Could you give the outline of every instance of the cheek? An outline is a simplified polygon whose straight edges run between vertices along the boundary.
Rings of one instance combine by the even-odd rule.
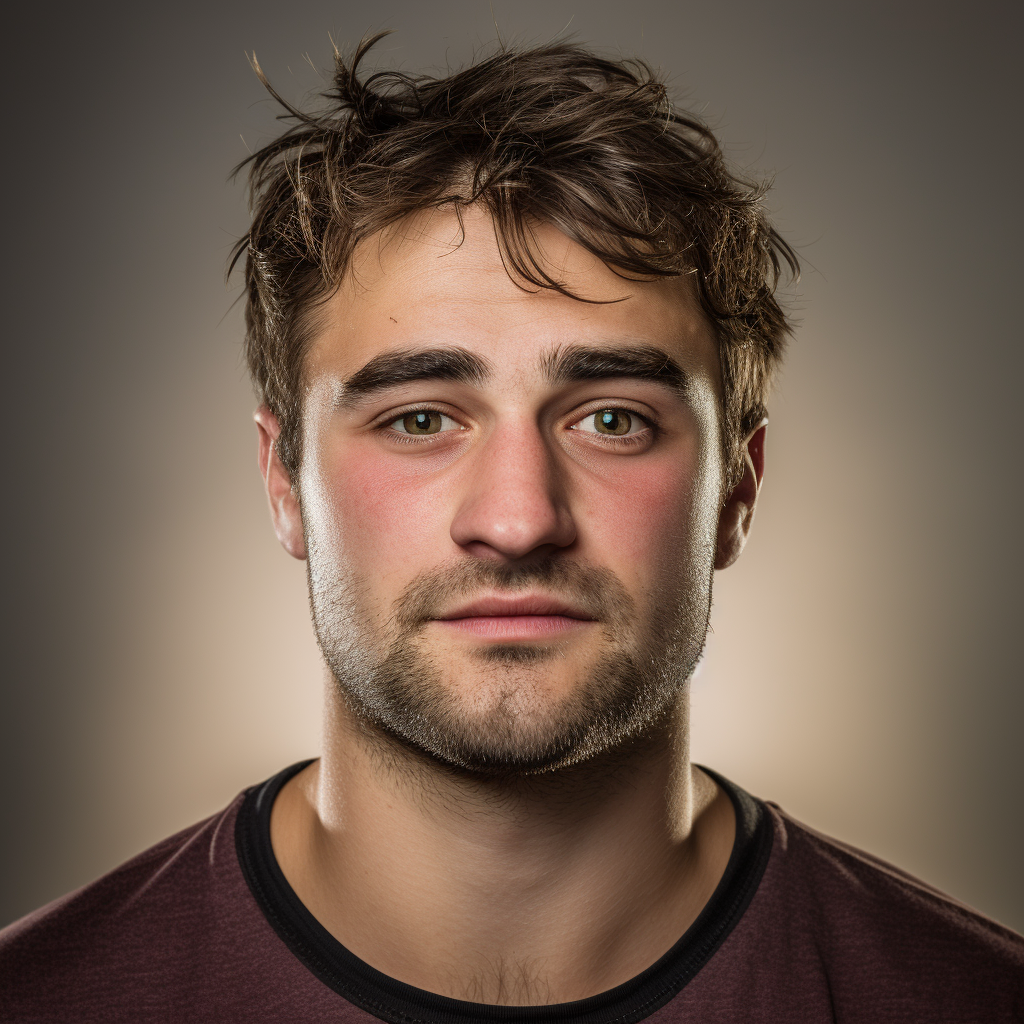
[[[590,557],[618,565],[621,575],[650,581],[655,574],[709,556],[705,549],[712,545],[717,519],[717,506],[711,468],[695,452],[693,458],[636,459],[608,479],[592,480],[582,503],[587,518],[585,535],[591,539],[595,549]]]
[[[409,573],[437,560],[437,545],[448,536],[444,485],[440,473],[429,474],[412,470],[400,460],[381,458],[379,451],[352,444],[321,462],[318,474],[317,523],[307,523],[321,537],[331,537],[332,557],[372,580],[386,580],[393,575],[407,582]]]

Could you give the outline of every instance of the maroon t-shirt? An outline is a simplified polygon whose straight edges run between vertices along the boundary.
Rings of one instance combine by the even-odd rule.
[[[375,1018],[398,1024],[627,1024],[646,1019],[658,1024],[764,1022],[908,1022],[992,1024],[1024,1020],[1024,938],[873,857],[813,832],[716,775],[737,811],[737,837],[726,872],[706,908],[670,951],[635,979],[590,999],[550,1006],[501,1007],[449,999],[397,982],[360,961],[327,933],[302,905],[280,872],[269,841],[270,806],[284,782],[305,765],[297,765],[239,796],[225,811],[155,846],[111,873],[0,931],[0,1021],[72,1024],[88,1022],[335,1022],[371,1024]]]

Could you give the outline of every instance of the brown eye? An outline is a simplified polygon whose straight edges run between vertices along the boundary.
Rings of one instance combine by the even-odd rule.
[[[412,435],[425,435],[438,433],[442,427],[442,415],[435,411],[417,411],[401,418],[401,427],[402,431]]]
[[[466,429],[450,416],[436,410],[420,409],[406,414],[390,422],[389,427],[392,431],[405,435],[422,437]]]
[[[623,435],[628,433],[633,425],[632,418],[629,413],[621,409],[604,409],[594,414],[594,427],[596,432],[608,435]]]
[[[653,432],[651,424],[644,416],[621,407],[608,407],[586,415],[569,428],[590,435],[599,435],[609,438],[618,438],[638,443],[642,441],[653,441]]]

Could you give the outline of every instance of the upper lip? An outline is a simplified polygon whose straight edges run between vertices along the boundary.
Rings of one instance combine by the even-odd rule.
[[[506,596],[494,595],[477,598],[436,617],[441,620],[447,620],[476,617],[551,616],[561,616],[583,620],[593,620],[593,616],[574,604],[549,595],[528,593],[514,596]]]

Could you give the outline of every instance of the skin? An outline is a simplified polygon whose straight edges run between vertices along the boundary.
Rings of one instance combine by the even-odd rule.
[[[405,588],[418,574],[477,560],[515,566],[536,559],[566,559],[612,572],[631,599],[630,632],[641,638],[659,608],[738,556],[748,533],[763,471],[764,424],[745,440],[743,479],[726,495],[719,440],[720,383],[716,343],[685,279],[627,282],[549,225],[536,234],[548,269],[588,303],[549,291],[523,290],[505,273],[487,212],[472,208],[463,214],[464,234],[451,211],[426,213],[360,245],[340,291],[324,307],[306,367],[303,461],[293,482],[274,451],[279,426],[268,408],[258,409],[259,459],[278,539],[296,559],[315,551],[312,587],[321,571],[355,582],[352,614],[367,638],[383,635]],[[353,953],[391,977],[443,995],[490,1003],[541,1004],[584,998],[626,981],[665,954],[700,913],[725,869],[734,838],[735,820],[728,797],[688,760],[686,682],[654,724],[616,745],[532,774],[505,776],[458,769],[392,740],[360,719],[328,671],[323,756],[286,785],[273,808],[270,839],[285,876],[314,916]],[[596,622],[477,615],[474,622],[430,621],[418,639],[419,648],[441,667],[441,685],[466,721],[485,720],[499,699],[539,730],[607,652],[608,638]],[[492,371],[482,382],[421,381],[387,389],[355,404],[338,403],[345,382],[376,355],[454,345],[486,361]],[[670,354],[688,376],[686,395],[653,381],[618,378],[555,384],[543,372],[545,357],[570,344],[611,350],[646,344]],[[506,667],[480,658],[482,647],[500,640],[548,652],[529,663]],[[442,431],[410,442],[402,436],[403,417],[417,409],[442,413]],[[627,445],[596,432],[594,412],[625,409],[631,416]]]

